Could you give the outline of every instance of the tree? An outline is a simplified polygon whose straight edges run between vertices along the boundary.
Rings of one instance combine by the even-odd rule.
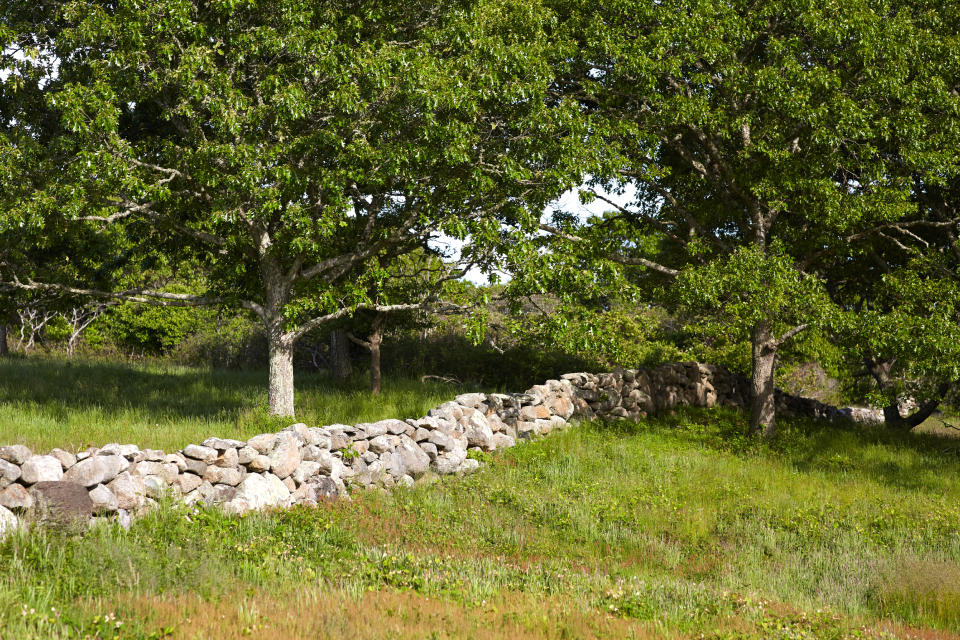
[[[775,428],[774,381],[777,360],[786,346],[803,331],[820,330],[841,309],[826,291],[829,281],[843,275],[837,267],[852,258],[849,236],[874,237],[890,224],[924,224],[911,197],[915,176],[949,175],[957,170],[958,97],[949,81],[957,35],[926,28],[932,11],[871,0],[843,0],[827,5],[789,1],[734,2],[673,0],[651,3],[628,0],[599,4],[559,0],[553,4],[580,45],[579,64],[570,65],[553,90],[559,95],[577,97],[591,121],[591,144],[601,150],[591,184],[614,212],[592,226],[563,215],[542,227],[570,250],[634,270],[660,288],[672,309],[740,336],[750,343],[753,393],[749,433],[772,435]],[[636,189],[626,204],[606,194],[628,195],[627,186]]]
[[[388,312],[431,304],[383,305],[369,298],[364,269],[426,247],[441,234],[482,245],[495,240],[501,225],[535,224],[527,205],[536,210],[571,181],[565,163],[552,162],[542,141],[562,138],[570,124],[570,110],[542,99],[551,80],[550,47],[544,28],[548,15],[538,3],[487,0],[438,3],[257,0],[245,3],[162,0],[145,5],[131,0],[95,3],[64,0],[43,4],[6,42],[30,41],[45,32],[44,53],[57,60],[56,73],[28,78],[58,115],[53,139],[34,143],[51,167],[43,172],[44,181],[13,205],[36,230],[58,225],[121,235],[133,254],[160,254],[170,267],[186,259],[207,273],[205,289],[178,294],[140,282],[122,289],[89,287],[81,280],[51,284],[9,271],[6,282],[25,290],[47,289],[163,305],[224,305],[251,311],[262,323],[270,346],[269,403],[272,414],[293,415],[293,346],[302,335],[362,310]]]

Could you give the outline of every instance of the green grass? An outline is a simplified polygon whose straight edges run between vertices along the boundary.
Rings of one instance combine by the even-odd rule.
[[[391,493],[369,492],[333,506],[235,518],[168,505],[125,530],[103,525],[86,534],[49,530],[0,543],[0,638],[118,637],[237,638],[245,637],[488,638],[955,638],[960,625],[960,440],[926,435],[901,436],[877,429],[849,430],[804,422],[781,421],[782,434],[771,445],[744,440],[742,415],[721,410],[685,412],[636,424],[586,425],[499,453],[475,475],[438,481]]]
[[[137,365],[40,357],[0,359],[0,444],[24,444],[38,452],[57,447],[75,450],[111,442],[129,443],[172,451],[211,436],[245,439],[267,431],[277,431],[291,422],[272,418],[266,412],[266,373],[208,370],[159,364]],[[441,384],[422,384],[417,380],[387,379],[381,396],[370,396],[365,379],[359,378],[335,385],[323,374],[297,373],[297,419],[313,426],[400,417],[419,417],[460,391]]]

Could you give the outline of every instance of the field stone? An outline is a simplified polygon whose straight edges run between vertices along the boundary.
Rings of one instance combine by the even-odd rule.
[[[94,505],[86,488],[76,483],[65,481],[57,482],[41,482],[32,486],[30,490],[31,496],[34,500],[34,507],[38,517],[61,523],[69,523],[77,521],[86,522],[94,511]]]
[[[245,465],[249,464],[258,454],[256,450],[251,447],[247,446],[243,446],[238,449],[238,463]]]
[[[282,480],[289,477],[301,462],[300,447],[297,436],[292,431],[284,431],[276,435],[275,443],[267,455],[270,460],[270,469],[273,474]]]
[[[120,444],[115,442],[113,443],[109,443],[103,446],[98,450],[97,455],[121,455],[120,450]]]
[[[292,477],[287,477],[282,480],[283,483],[291,493],[296,490],[297,487],[295,482]]]
[[[396,484],[400,486],[409,488],[414,486],[415,483],[414,478],[409,475],[404,475],[397,479]]]
[[[65,450],[59,448],[55,448],[49,452],[49,455],[57,459],[60,463],[63,470],[67,470],[68,469],[77,463],[77,456]]]
[[[326,449],[330,449],[331,437],[329,431],[315,427],[311,427],[309,430],[311,437],[309,444]]]
[[[177,467],[178,472],[183,472],[187,470],[186,462],[187,458],[179,454],[168,454],[164,459],[164,464],[172,464]]]
[[[224,451],[228,449],[238,449],[243,447],[247,444],[242,441],[231,439],[224,439],[212,437],[203,441],[202,445],[206,447],[212,448],[218,451]]]
[[[321,468],[321,463],[314,461],[303,461],[300,464],[291,476],[296,484],[300,485],[306,482],[310,478],[318,474]]]
[[[258,454],[246,467],[252,472],[260,472],[269,471],[271,463],[270,460],[266,455]]]
[[[34,455],[22,464],[21,469],[21,480],[24,484],[31,485],[43,481],[60,481],[63,475],[63,469],[61,464],[57,458],[47,455]]]
[[[202,484],[203,480],[198,476],[191,473],[184,473],[179,475],[174,482],[174,486],[178,488],[182,494],[188,494],[194,491]]]
[[[74,483],[84,487],[92,487],[107,481],[106,476],[108,471],[105,457],[93,456],[81,460],[69,469],[63,474],[62,481],[70,483]]]
[[[437,446],[430,442],[421,442],[418,446],[426,453],[431,461],[435,460],[438,455],[438,451]]]
[[[10,510],[0,505],[0,541],[8,534],[14,531],[19,525],[19,520]]]
[[[365,434],[367,439],[372,439],[377,437],[386,435],[388,431],[384,420],[376,423],[365,423],[357,425],[358,429],[361,429]]]
[[[143,461],[162,462],[166,454],[162,450],[145,449],[138,454],[135,459],[138,462]]]
[[[237,468],[228,468],[213,466],[209,466],[203,476],[203,479],[215,485],[220,484],[234,486],[239,485],[243,478],[242,472]]]
[[[471,458],[466,458],[460,466],[458,473],[461,474],[467,474],[472,473],[478,469],[480,465],[479,461]]]
[[[262,474],[249,474],[237,488],[233,498],[224,506],[225,510],[236,513],[241,513],[251,510],[260,510],[266,508],[283,506],[290,496],[290,491],[280,478],[270,473]]]
[[[498,432],[493,435],[492,442],[493,448],[498,449],[513,447],[516,443],[514,438],[507,434]]]
[[[95,511],[108,512],[112,513],[118,511],[119,507],[119,502],[117,496],[110,491],[106,486],[100,484],[89,491],[90,498],[94,505]]]
[[[0,505],[9,509],[29,509],[34,503],[34,499],[24,486],[17,484],[11,484],[0,492]]]
[[[415,478],[419,478],[429,470],[431,460],[428,454],[421,449],[413,440],[406,436],[402,436],[401,441],[396,450],[400,457],[406,470],[406,474]]]
[[[200,445],[190,444],[182,450],[183,456],[201,461],[211,465],[217,458],[218,453],[216,449]]]
[[[4,460],[0,459],[0,489],[2,489],[19,479],[22,474],[21,468],[17,465]]]
[[[454,449],[441,454],[431,463],[431,467],[440,475],[447,475],[457,473],[460,467],[466,459],[466,449]]]
[[[134,510],[142,506],[146,491],[143,479],[139,476],[133,475],[128,472],[122,472],[106,486],[118,498],[118,509]]]
[[[390,437],[386,435],[379,435],[369,440],[369,450],[378,454],[382,454],[393,449],[393,443]]]
[[[207,464],[201,461],[190,458],[184,458],[184,469],[181,471],[192,473],[201,477],[205,472],[208,466]]]
[[[423,427],[417,427],[415,431],[414,440],[418,442],[422,442],[428,440],[430,436],[431,431]]]
[[[167,491],[168,485],[159,475],[147,475],[143,477],[144,492],[146,496],[155,500],[159,498]]]
[[[23,445],[10,445],[8,446],[0,447],[0,459],[17,465],[21,465],[33,455],[30,449]]]
[[[474,411],[472,414],[465,418],[465,435],[470,446],[477,446],[488,450],[492,448],[493,432],[487,419],[478,411]]]
[[[236,448],[228,448],[223,450],[221,454],[217,458],[214,463],[217,467],[225,467],[229,468],[236,467],[239,463],[239,455]]]
[[[277,438],[277,434],[270,433],[256,436],[247,441],[247,446],[248,446],[254,449],[260,454],[267,454],[272,449]]]

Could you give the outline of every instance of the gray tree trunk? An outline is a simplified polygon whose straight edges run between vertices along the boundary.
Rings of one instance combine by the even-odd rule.
[[[330,352],[331,374],[335,380],[344,380],[349,378],[352,374],[352,365],[349,350],[349,338],[346,329],[334,329],[330,335]]]
[[[269,410],[271,415],[293,417],[295,413],[294,406],[294,378],[293,359],[294,351],[292,341],[281,336],[269,335]]]
[[[772,437],[775,432],[775,416],[776,412],[774,375],[778,344],[766,322],[760,322],[752,332],[752,399],[749,429],[748,433],[753,436]]]
[[[896,399],[892,400],[890,405],[883,408],[884,422],[887,427],[902,431],[909,431],[922,423],[936,411],[942,399],[950,390],[952,385],[944,383],[939,386],[935,397],[925,402],[912,414],[905,416],[901,415],[899,404]],[[886,393],[892,392],[893,381],[892,372],[895,361],[889,360],[877,361],[869,358],[864,360],[865,367],[874,379],[880,390]]]

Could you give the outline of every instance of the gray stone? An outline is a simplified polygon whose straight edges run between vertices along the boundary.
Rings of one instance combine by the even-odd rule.
[[[441,454],[431,463],[431,467],[440,475],[445,475],[457,473],[465,460],[467,453],[465,449],[455,449]]]
[[[155,500],[160,498],[167,491],[168,487],[167,483],[160,477],[156,475],[148,475],[143,477],[143,482],[146,496]]]
[[[477,446],[487,450],[492,449],[493,433],[486,418],[479,411],[475,411],[470,415],[465,417],[465,435],[470,446]]]
[[[179,473],[179,470],[175,464],[151,461],[143,461],[135,465],[135,469],[136,473],[143,477],[152,476],[160,476],[165,482],[169,483],[173,481]]]
[[[0,489],[2,489],[19,479],[22,474],[21,468],[17,465],[4,460],[0,459]]]
[[[381,421],[374,423],[365,423],[357,425],[358,429],[363,431],[367,439],[372,439],[381,436],[386,435],[388,431],[385,421]]]
[[[385,424],[388,434],[397,435],[405,434],[409,425],[407,425],[405,421],[394,419],[390,419],[381,421],[377,424]]]
[[[400,456],[406,469],[406,474],[414,478],[418,478],[428,471],[431,460],[428,454],[421,449],[413,440],[406,436],[401,436],[401,441],[396,450]]]
[[[125,444],[119,446],[119,455],[120,455],[128,459],[132,459],[139,454],[140,450],[138,446],[134,444]]]
[[[77,461],[83,460],[89,458],[91,455],[90,451],[80,451],[75,454]]]
[[[233,448],[229,448],[224,450],[223,450],[217,458],[214,464],[217,466],[230,468],[238,466],[239,462],[239,455],[237,449]]]
[[[308,443],[321,448],[330,449],[331,437],[329,432],[323,429],[313,427],[309,429],[311,435],[311,439]]]
[[[283,483],[291,493],[296,490],[297,486],[295,481],[293,480],[292,476],[282,479]]]
[[[492,440],[492,444],[494,449],[508,448],[514,446],[516,443],[514,438],[504,433],[494,433]]]
[[[285,428],[281,433],[290,433],[296,436],[299,441],[299,445],[301,446],[312,443],[312,436],[306,424],[302,423],[296,423]]]
[[[92,487],[105,482],[109,481],[106,477],[108,472],[107,463],[105,463],[106,457],[94,456],[81,460],[65,472],[62,478],[64,482],[74,483],[86,487]]]
[[[458,473],[463,474],[467,474],[471,473],[475,471],[479,468],[480,464],[478,460],[470,458],[466,458],[461,464]]]
[[[437,430],[430,433],[428,441],[436,446],[440,450],[447,451],[452,450],[457,448],[455,439],[449,435],[439,430]]]
[[[396,484],[398,486],[409,488],[414,486],[415,483],[414,478],[409,475],[403,475],[397,479]]]
[[[302,484],[312,477],[318,474],[321,468],[321,463],[314,461],[303,461],[300,464],[291,476],[298,485]]]
[[[468,393],[459,395],[454,398],[454,402],[463,406],[471,408],[475,408],[486,401],[486,397],[485,394],[479,393]]]
[[[254,437],[247,441],[247,445],[256,450],[260,454],[267,454],[272,449],[277,438],[277,434],[271,434],[262,434]]]
[[[270,460],[272,474],[283,480],[291,474],[301,462],[300,451],[300,443],[295,435],[287,430],[277,435],[274,446],[267,455]]]
[[[431,434],[430,430],[423,427],[417,427],[415,431],[414,440],[417,442],[423,442],[428,440]]]
[[[118,511],[119,507],[119,502],[117,497],[105,486],[100,484],[89,491],[89,496],[94,506],[95,511],[112,513]]]
[[[218,453],[216,449],[200,445],[190,444],[185,447],[182,452],[185,457],[199,460],[208,464],[212,464],[217,459]]]
[[[133,510],[137,509],[143,505],[143,501],[146,491],[143,479],[139,476],[135,476],[127,472],[122,472],[114,479],[107,486],[118,499],[118,508],[129,510]]]
[[[252,472],[260,472],[269,471],[271,463],[270,458],[259,453],[246,467]]]
[[[166,453],[160,450],[147,449],[140,452],[135,458],[136,462],[143,461],[150,461],[161,462],[165,457]]]
[[[369,450],[375,453],[381,454],[391,450],[394,448],[394,443],[388,435],[380,435],[373,438],[369,441]]]
[[[214,484],[223,484],[233,486],[239,485],[243,478],[242,472],[237,468],[228,468],[213,466],[208,466],[203,479]]]
[[[97,455],[121,455],[120,450],[121,445],[118,443],[108,443],[102,447],[98,450]]]
[[[30,449],[23,445],[12,445],[8,446],[0,447],[0,459],[17,465],[21,465],[33,455]]]
[[[31,485],[43,481],[53,482],[61,480],[63,473],[63,469],[61,463],[55,457],[47,455],[35,455],[26,460],[21,467],[22,474],[20,479],[24,484]]]
[[[202,445],[206,447],[212,448],[218,451],[224,451],[228,449],[238,449],[244,447],[246,443],[242,441],[230,439],[224,439],[212,437],[203,441]]]
[[[183,472],[187,470],[187,466],[186,462],[187,458],[180,454],[168,454],[164,459],[164,464],[172,464],[176,466],[179,472]]]
[[[421,442],[418,446],[426,453],[431,461],[435,460],[438,455],[438,448],[433,443],[429,442]]]
[[[202,484],[203,480],[198,476],[191,473],[183,473],[177,477],[173,484],[181,493],[185,495],[189,494],[198,488]]]
[[[238,463],[245,465],[249,464],[259,453],[253,448],[248,446],[244,446],[238,449]]]
[[[249,474],[238,487],[232,499],[223,506],[225,510],[235,513],[243,513],[250,510],[259,510],[267,508],[284,506],[290,497],[290,491],[280,478],[270,473],[263,474]]]
[[[9,509],[19,509],[23,510],[28,509],[33,506],[34,500],[25,487],[19,484],[11,484],[0,492],[0,505]]]
[[[19,521],[15,515],[5,507],[0,506],[0,540],[12,532],[19,527]]]
[[[34,500],[34,507],[37,519],[48,520],[61,523],[86,522],[93,513],[94,505],[86,488],[73,482],[62,481],[58,482],[41,482],[32,486],[30,490],[31,496]]]
[[[60,448],[56,448],[50,451],[49,455],[57,459],[60,463],[63,470],[66,470],[76,464],[78,458],[73,454]]]
[[[181,471],[192,473],[199,476],[203,475],[208,467],[207,463],[190,458],[184,458],[184,469]]]

